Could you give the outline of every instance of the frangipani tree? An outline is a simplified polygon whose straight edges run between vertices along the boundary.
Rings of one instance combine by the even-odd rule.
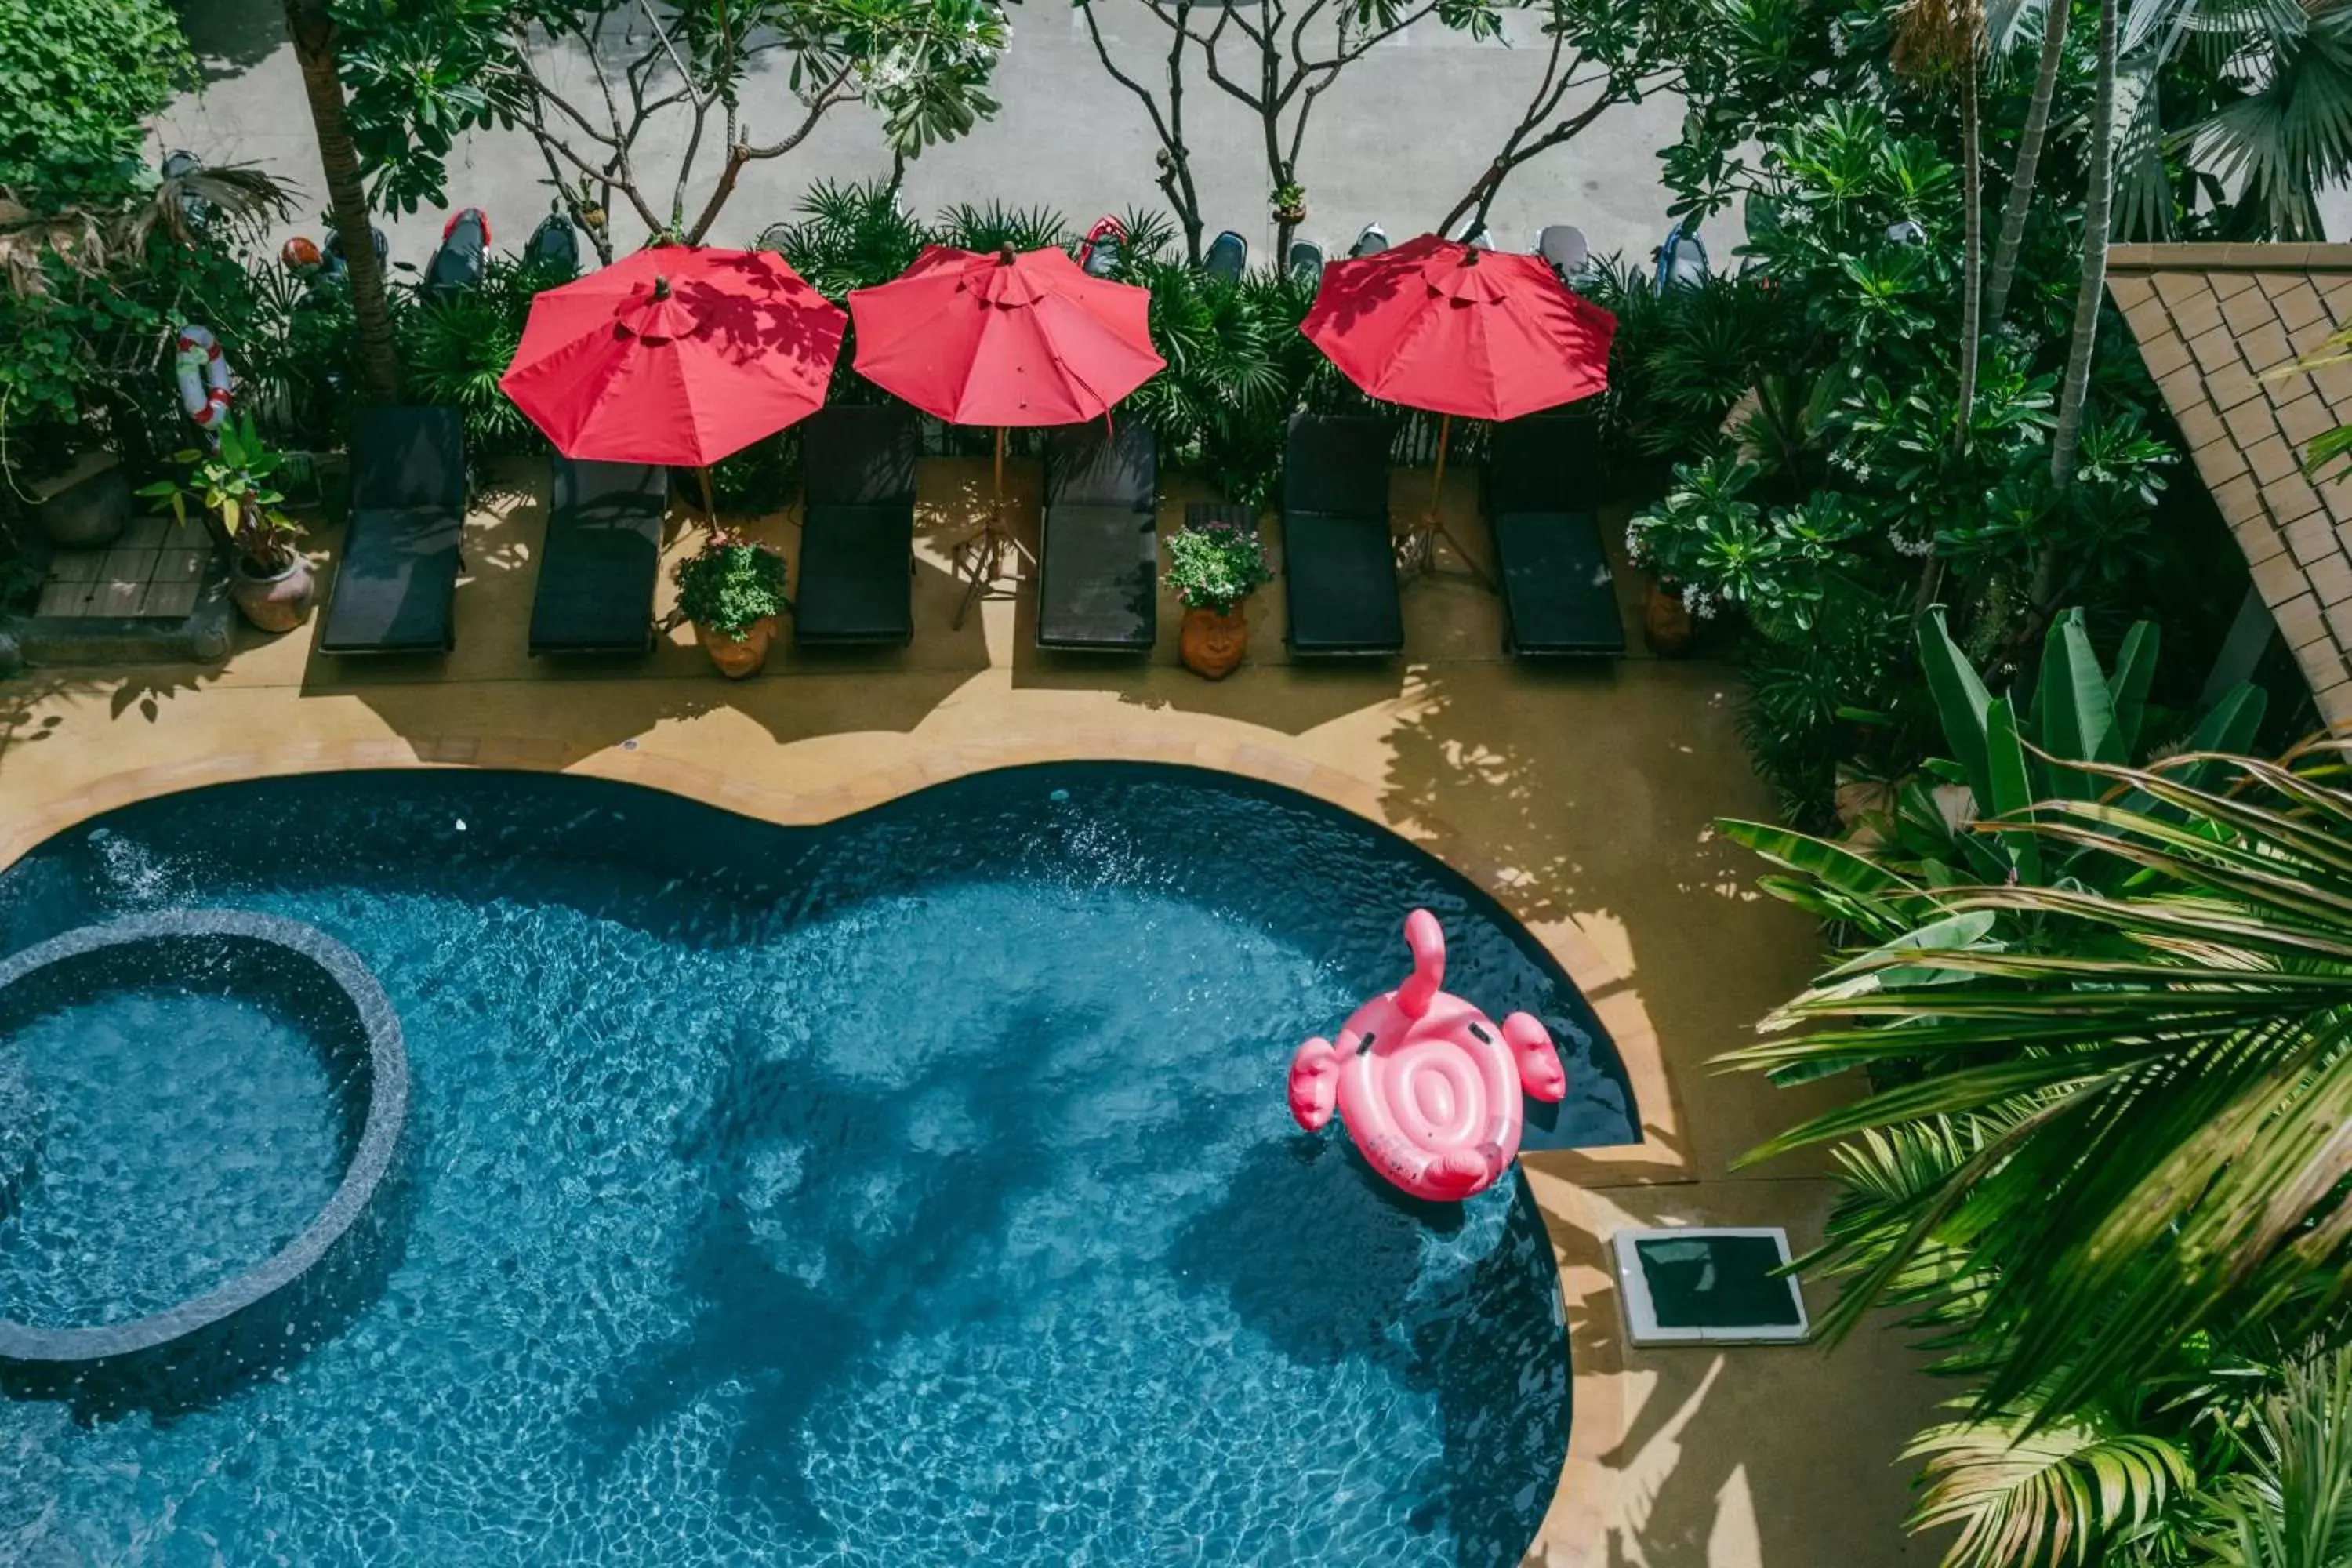
[[[998,108],[987,84],[1010,30],[995,0],[347,0],[356,17],[341,54],[355,132],[383,205],[402,209],[442,198],[444,163],[457,133],[488,123],[520,124],[530,133],[563,204],[604,261],[633,241],[658,236],[694,244],[707,240],[745,169],[798,149],[827,116],[853,103],[869,107],[898,159],[963,134]],[[614,216],[625,210],[642,232],[616,233]]]

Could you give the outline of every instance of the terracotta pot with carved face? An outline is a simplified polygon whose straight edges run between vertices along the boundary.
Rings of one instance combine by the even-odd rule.
[[[1242,607],[1238,605],[1224,613],[1206,608],[1187,609],[1181,626],[1180,655],[1186,668],[1209,679],[1222,679],[1240,664],[1246,647],[1247,626]]]
[[[1688,654],[1695,633],[1693,619],[1677,589],[1654,580],[1649,583],[1644,607],[1643,632],[1645,644],[1653,654],[1662,658],[1679,658]]]
[[[740,679],[758,672],[763,666],[771,645],[778,630],[777,617],[769,615],[750,626],[740,637],[730,637],[707,628],[697,626],[698,638],[719,672],[730,679]]]

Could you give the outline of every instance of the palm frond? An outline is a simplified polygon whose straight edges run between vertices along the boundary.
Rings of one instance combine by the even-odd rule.
[[[2276,1390],[2263,1400],[2246,1436],[2250,1462],[2245,1469],[2224,1477],[2210,1489],[2211,1524],[2199,1543],[2210,1562],[2231,1568],[2339,1568],[2352,1561],[2352,1348],[2338,1347],[2289,1363]]]
[[[2041,1422],[2033,1410],[2019,1410],[1928,1427],[1906,1446],[1906,1458],[1925,1459],[1921,1496],[1910,1523],[1916,1531],[1955,1525],[1959,1532],[1944,1559],[1946,1568],[2058,1568],[2106,1560],[2098,1549],[2118,1532],[2147,1523],[2173,1495],[2195,1485],[2189,1457],[2160,1437],[2116,1429],[2104,1421]]]
[[[1841,1327],[1888,1293],[1964,1210],[1984,1262],[2000,1275],[1984,1297],[1985,1337],[2003,1349],[1983,1386],[1986,1410],[2040,1388],[2056,1410],[2082,1408],[2103,1389],[2146,1375],[2186,1336],[2210,1326],[2313,1310],[2343,1287],[2352,1178],[2352,795],[2314,777],[2314,763],[2341,759],[2342,741],[2306,750],[2298,766],[2187,753],[2145,768],[2072,763],[2097,797],[2051,801],[1979,830],[2042,838],[2072,855],[2067,884],[1923,889],[1916,926],[1948,929],[1959,915],[1991,917],[2006,939],[1887,942],[1841,962],[1767,1022],[1777,1036],[1726,1058],[1731,1065],[1786,1075],[1822,1066],[1898,1068],[1876,1091],[1793,1127],[1751,1156],[1919,1125],[1981,1125],[1984,1136],[1893,1240],[1838,1241],[1816,1262],[1853,1277],[1830,1325]]]

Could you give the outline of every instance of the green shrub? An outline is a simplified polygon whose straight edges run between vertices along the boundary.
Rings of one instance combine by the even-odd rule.
[[[740,637],[757,622],[787,610],[785,564],[772,546],[734,533],[714,533],[699,551],[679,562],[674,573],[678,588],[677,616],[702,629],[722,637]]]
[[[463,417],[469,461],[542,449],[545,439],[498,384],[518,351],[533,299],[543,289],[566,280],[516,256],[489,257],[478,287],[429,301],[411,290],[404,290],[395,323],[409,395],[425,404],[457,408]]]
[[[192,71],[193,61],[176,17],[161,0],[0,0],[0,184],[35,207],[51,207],[133,187],[143,155],[146,123],[167,105],[176,85]]]

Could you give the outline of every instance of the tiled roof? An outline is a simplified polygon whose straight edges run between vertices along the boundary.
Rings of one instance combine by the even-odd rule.
[[[2249,563],[2253,579],[2330,724],[2352,719],[2352,484],[2331,474],[2315,484],[2301,471],[2300,454],[2314,437],[2352,419],[2352,363],[2273,377],[2271,374],[2318,348],[2337,324],[2352,320],[2352,245],[2129,245],[2111,248],[2107,284],[2193,453],[2194,463]]]

